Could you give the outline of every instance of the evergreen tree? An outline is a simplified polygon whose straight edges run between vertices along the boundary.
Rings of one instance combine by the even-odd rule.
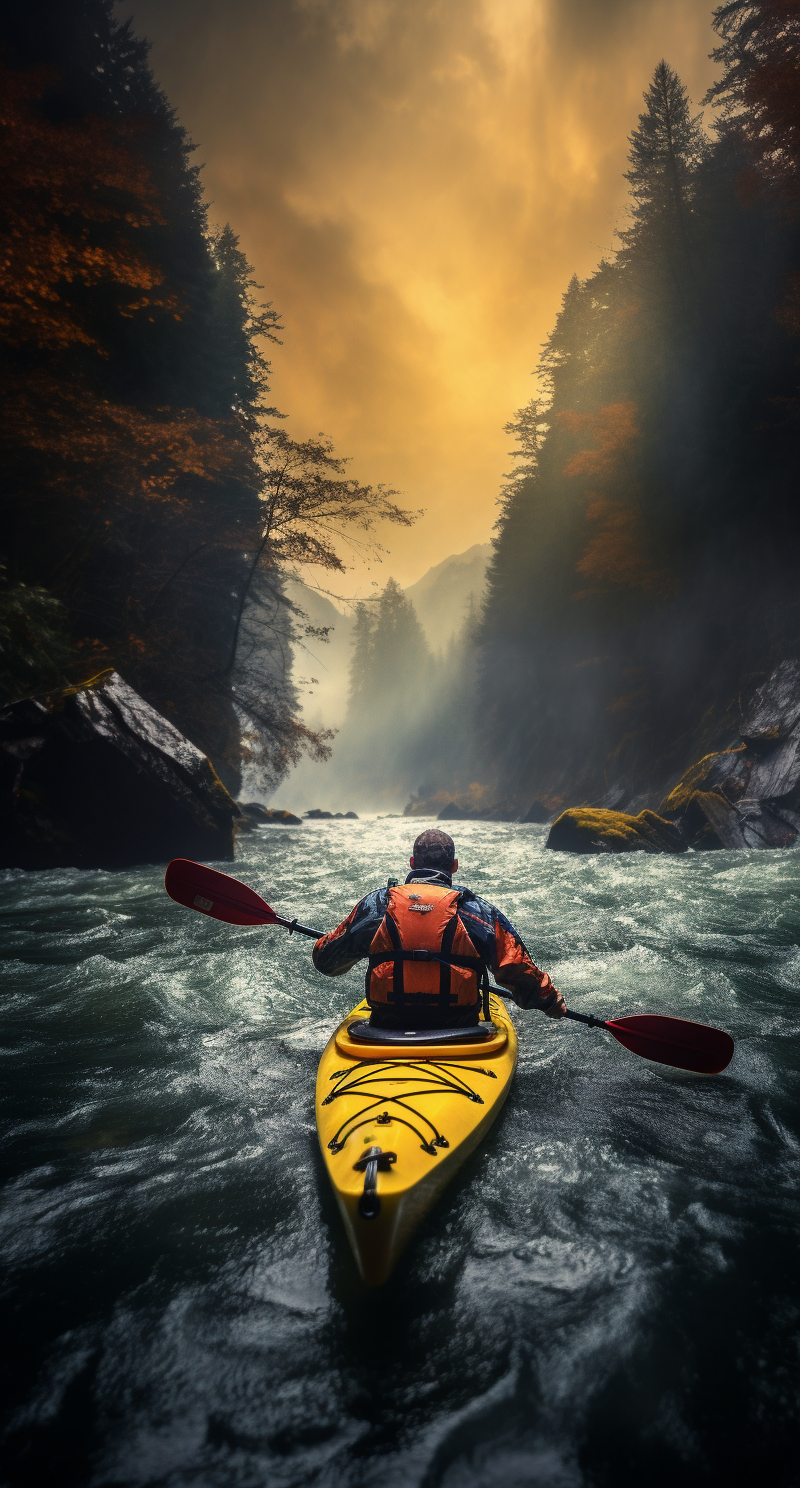
[[[352,645],[352,652],[349,671],[349,686],[348,707],[353,715],[360,712],[364,703],[368,703],[369,691],[372,679],[372,644],[374,628],[374,616],[367,604],[362,602],[356,606]]]
[[[371,804],[391,800],[402,807],[420,779],[424,777],[439,714],[436,683],[438,674],[413,605],[391,577],[376,601],[356,606],[348,712],[333,746],[332,771],[339,791],[351,792]]]
[[[278,313],[270,303],[260,303],[252,293],[261,287],[252,279],[252,269],[229,223],[221,229],[212,231],[209,236],[216,276],[212,291],[208,345],[215,358],[216,375],[220,381],[220,412],[232,409],[249,420],[279,416],[274,408],[266,406],[271,366],[263,351],[262,342],[268,341],[279,344],[277,331],[281,329]]]
[[[705,152],[706,142],[701,126],[702,114],[692,117],[686,87],[664,59],[656,67],[651,87],[644,96],[646,108],[630,138],[630,170],[624,174],[631,187],[631,210],[638,224],[652,224],[655,219],[673,219],[683,240],[688,241],[688,223],[696,174]]]
[[[350,529],[369,534],[376,520],[408,522],[387,491],[350,481],[327,440],[294,443],[269,420],[280,417],[267,403],[269,364],[263,349],[280,328],[273,307],[259,302],[249,265],[230,226],[210,233],[192,146],[148,68],[147,46],[114,19],[112,0],[28,0],[6,5],[0,18],[4,253],[0,265],[0,329],[4,418],[1,437],[8,512],[4,533],[13,584],[52,593],[76,639],[78,675],[112,663],[210,755],[232,789],[238,784],[243,721],[251,757],[272,781],[300,747],[324,748],[299,722],[288,674],[292,637],[279,569],[297,560],[343,568],[334,543]]]
[[[370,647],[370,690],[374,698],[383,700],[388,695],[395,698],[399,709],[413,712],[417,698],[426,688],[430,653],[412,602],[406,597],[394,579],[390,577],[380,598]]]
[[[727,737],[729,703],[747,672],[800,650],[793,558],[800,534],[790,472],[798,456],[797,340],[800,335],[800,249],[790,211],[775,212],[773,196],[743,190],[744,166],[752,170],[752,120],[771,93],[765,83],[754,105],[732,72],[731,107],[717,143],[705,142],[681,81],[664,62],[657,69],[631,144],[631,221],[618,256],[584,282],[573,277],[538,369],[550,401],[523,409],[508,428],[520,440],[519,475],[505,486],[480,636],[482,778],[498,782],[498,792],[599,802],[617,779],[642,792]],[[797,53],[788,58],[795,5],[726,6],[717,15],[718,28],[737,16],[769,13],[784,53],[785,118],[790,114]],[[781,202],[789,202],[786,143],[780,173]],[[774,184],[768,151],[763,162],[765,185]]]
[[[694,210],[698,171],[707,152],[707,141],[701,127],[701,115],[692,116],[686,87],[664,59],[657,65],[649,91],[644,96],[646,108],[630,138],[630,170],[625,174],[630,186],[633,225],[619,233],[631,267],[642,285],[648,275],[656,278],[648,287],[648,299],[657,317],[653,329],[654,340],[664,337],[666,321],[679,315],[684,334],[692,335],[695,320],[699,330],[704,323],[702,266],[698,258],[698,236]]]
[[[724,67],[723,76],[708,90],[707,99],[720,107],[726,128],[735,132],[746,144],[749,160],[756,166],[762,179],[777,187],[786,202],[796,207],[800,186],[800,0],[731,0],[714,11],[714,26],[722,40],[711,56]]]

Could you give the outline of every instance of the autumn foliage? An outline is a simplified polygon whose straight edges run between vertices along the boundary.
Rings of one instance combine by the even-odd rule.
[[[0,159],[3,250],[0,260],[0,340],[4,417],[1,448],[7,501],[3,539],[8,607],[37,592],[64,627],[58,654],[62,681],[111,664],[209,753],[229,784],[236,787],[243,752],[260,765],[265,783],[279,778],[304,747],[323,754],[327,745],[299,722],[290,675],[294,619],[281,591],[286,562],[301,561],[341,567],[336,542],[350,525],[367,535],[378,518],[408,522],[389,491],[353,482],[324,437],[305,446],[289,439],[269,404],[266,347],[280,329],[276,310],[262,301],[233,229],[209,226],[190,143],[149,71],[146,46],[114,19],[111,0],[39,0],[6,10],[0,31]],[[53,669],[41,654],[40,687],[53,686]]]

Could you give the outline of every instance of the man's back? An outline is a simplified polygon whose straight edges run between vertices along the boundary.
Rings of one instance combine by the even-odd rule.
[[[363,897],[340,926],[316,943],[312,958],[317,969],[327,975],[341,975],[366,958],[366,996],[372,1009],[372,1021],[386,1027],[436,1027],[468,1025],[477,1022],[480,1008],[480,984],[484,967],[500,985],[509,989],[518,1005],[559,1015],[564,1003],[548,976],[535,965],[510,921],[493,905],[464,886],[452,884],[452,871],[457,868],[453,843],[447,834],[434,829],[422,834],[415,843],[410,872],[404,885],[390,884]]]

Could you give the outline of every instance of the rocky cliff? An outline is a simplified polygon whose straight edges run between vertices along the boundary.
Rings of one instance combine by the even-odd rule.
[[[29,697],[0,711],[0,867],[43,868],[59,867],[120,868],[144,862],[165,862],[174,856],[210,859],[232,859],[239,807],[222,784],[206,756],[114,672],[108,672],[78,688],[69,689],[47,703]]]
[[[788,660],[781,663],[753,696],[740,721],[740,746],[707,755],[691,767],[660,804],[657,813],[645,810],[635,816],[617,811],[579,807],[564,811],[552,825],[547,844],[552,849],[583,853],[634,851],[681,852],[690,847],[701,849],[759,849],[791,846],[800,834],[800,661]]]

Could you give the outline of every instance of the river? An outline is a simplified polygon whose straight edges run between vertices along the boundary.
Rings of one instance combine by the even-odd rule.
[[[797,1481],[798,1210],[798,1033],[800,1029],[800,851],[580,858],[544,852],[545,829],[530,826],[457,823],[458,877],[502,906],[575,1009],[609,1015],[655,1009],[726,1027],[738,1042],[730,1069],[717,1078],[689,1076],[635,1058],[602,1032],[517,1011],[521,1062],[503,1116],[419,1232],[389,1285],[374,1293],[362,1288],[321,1166],[312,1101],[317,1059],[338,1018],[362,995],[358,971],[334,982],[312,971],[309,943],[276,931],[231,928],[178,908],[163,892],[163,871],[6,873],[0,880],[3,927],[3,1287],[7,1364],[3,1484],[313,1488],[631,1488]],[[375,819],[264,829],[243,840],[234,870],[282,912],[330,928],[365,890],[403,872],[416,822]]]

